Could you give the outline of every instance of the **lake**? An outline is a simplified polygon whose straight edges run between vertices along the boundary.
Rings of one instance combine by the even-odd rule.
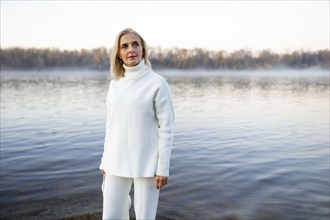
[[[329,70],[282,70],[260,71],[158,70],[168,80],[173,98],[176,115],[174,144],[171,161],[171,174],[169,184],[161,192],[157,215],[159,219],[212,219],[291,220],[310,219],[328,220],[330,215],[329,164]],[[1,70],[1,219],[59,219],[91,213],[98,213],[102,212],[101,176],[98,168],[103,150],[105,123],[105,102],[109,80],[107,72],[83,70],[63,70],[19,71]]]

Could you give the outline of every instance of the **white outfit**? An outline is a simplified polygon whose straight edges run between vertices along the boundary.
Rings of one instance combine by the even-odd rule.
[[[174,113],[172,101],[168,85],[165,79],[148,68],[142,60],[137,66],[131,67],[124,66],[126,75],[118,80],[111,80],[107,100],[107,114],[106,135],[104,145],[104,151],[99,169],[106,171],[103,194],[103,219],[128,219],[128,201],[127,196],[130,190],[132,182],[134,181],[134,206],[137,219],[155,219],[156,215],[159,193],[154,184],[154,176],[169,176],[170,157],[173,140],[173,129]]]
[[[139,177],[169,176],[169,165],[173,139],[173,127],[174,113],[172,101],[168,85],[165,79],[147,67],[142,60],[137,66],[131,67],[124,66],[126,75],[118,80],[111,80],[107,100],[107,116],[106,133],[103,156],[99,168],[103,170],[108,174],[125,177],[130,177],[134,178]]]

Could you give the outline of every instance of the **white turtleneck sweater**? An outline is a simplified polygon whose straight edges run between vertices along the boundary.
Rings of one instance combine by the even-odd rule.
[[[169,176],[169,169],[170,157],[173,140],[173,129],[174,113],[172,101],[168,85],[165,79],[154,72],[144,64],[144,59],[139,64],[133,67],[128,67],[124,65],[126,75],[118,80],[111,80],[107,100],[107,115],[106,132],[103,157],[99,168],[104,170],[107,174],[124,177],[137,178],[142,177]]]

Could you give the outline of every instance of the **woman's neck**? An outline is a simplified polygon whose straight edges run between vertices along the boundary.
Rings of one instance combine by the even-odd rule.
[[[125,70],[125,74],[124,78],[128,78],[127,79],[131,78],[135,78],[137,77],[147,70],[149,68],[145,65],[144,60],[143,58],[136,66],[130,67],[126,66],[124,63],[123,66]]]

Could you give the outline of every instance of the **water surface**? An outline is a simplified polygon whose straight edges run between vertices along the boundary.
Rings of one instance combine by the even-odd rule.
[[[172,154],[170,183],[161,193],[157,216],[172,219],[213,219],[229,217],[240,219],[329,219],[329,72],[317,70],[301,71],[212,71],[200,70],[196,71],[160,70],[169,82],[175,105],[176,116],[175,127],[175,140]],[[1,71],[1,218],[6,219],[57,219],[65,217],[102,211],[101,178],[98,168],[103,148],[105,117],[105,99],[109,80],[106,72],[82,71]]]

